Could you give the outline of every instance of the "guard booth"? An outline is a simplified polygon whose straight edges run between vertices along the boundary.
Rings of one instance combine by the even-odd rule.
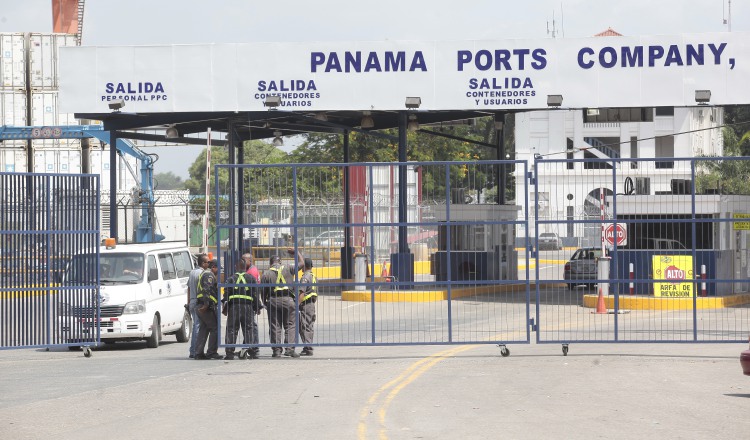
[[[433,256],[432,273],[438,281],[503,280],[518,280],[518,267],[517,254],[514,246],[515,240],[515,223],[518,222],[519,205],[473,204],[459,204],[464,198],[459,196],[447,209],[436,209],[436,220],[445,224],[438,227],[438,250]]]
[[[658,257],[678,257],[686,272],[685,281],[707,279],[705,294],[720,296],[750,292],[750,283],[734,280],[746,280],[750,275],[750,196],[740,195],[702,194],[692,195],[679,190],[668,194],[617,195],[616,204],[617,224],[626,224],[628,239],[627,244],[617,248],[613,260],[614,277],[621,280],[632,278],[639,281],[634,284],[635,293],[649,295],[654,293],[652,280],[661,279],[654,264]],[[618,283],[619,293],[626,293],[629,289],[628,283]],[[607,197],[611,207],[612,197]]]

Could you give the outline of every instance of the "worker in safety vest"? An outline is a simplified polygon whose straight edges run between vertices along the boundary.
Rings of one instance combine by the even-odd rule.
[[[246,273],[250,276],[254,277],[256,283],[260,283],[260,273],[258,268],[254,263],[254,258],[251,252],[247,252],[242,255],[243,260],[245,260],[246,268]],[[261,310],[266,307],[262,307],[257,310],[256,315],[252,318],[254,319],[253,334],[254,340],[259,343],[260,342],[259,335],[259,330],[257,317],[261,312]],[[256,358],[259,350],[257,346],[254,350]],[[262,305],[262,301],[259,293],[257,299]]]
[[[196,297],[197,303],[197,313],[201,323],[197,341],[195,359],[220,359],[223,357],[217,353],[218,347],[218,336],[217,332],[218,324],[217,310],[218,298],[218,285],[217,281],[218,265],[216,260],[211,260],[208,264],[208,268],[201,274],[198,284],[198,293]],[[204,354],[205,344],[208,339],[208,349]]]
[[[297,306],[295,296],[295,292],[292,285],[298,272],[304,268],[304,256],[298,251],[295,265],[282,265],[281,258],[277,255],[270,257],[271,267],[263,273],[260,284],[264,284],[263,291],[264,303],[268,310],[271,344],[293,343],[295,339],[295,322]],[[285,350],[284,355],[292,357],[300,357],[292,345]],[[274,346],[272,357],[280,357],[282,351],[280,346]],[[286,251],[291,255],[295,255],[295,250],[290,248]]]
[[[316,318],[316,304],[318,296],[317,289],[317,280],[312,271],[313,263],[311,258],[304,258],[304,273],[300,281],[299,296],[300,323],[299,332],[302,343],[305,344],[300,354],[303,356],[313,356],[313,347],[309,344],[312,344],[314,335],[314,325]]]
[[[235,344],[240,328],[242,331],[244,344],[258,344],[255,315],[262,307],[258,298],[256,285],[257,281],[253,276],[246,273],[246,262],[244,258],[237,260],[236,273],[227,280],[226,284],[235,284],[235,287],[225,287],[222,302],[222,311],[227,317],[225,341],[225,360],[231,360],[235,358],[235,348],[227,345]],[[257,346],[248,348],[248,353],[251,359],[257,359]]]
[[[190,313],[193,324],[191,334],[191,338],[189,352],[189,358],[194,360],[196,352],[197,339],[200,329],[200,320],[197,314],[197,305],[198,285],[201,274],[208,268],[209,260],[207,254],[200,254],[198,257],[198,266],[190,272],[187,285],[187,302],[185,308]]]

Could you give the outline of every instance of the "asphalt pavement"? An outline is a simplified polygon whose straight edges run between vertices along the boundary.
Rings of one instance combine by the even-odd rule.
[[[498,346],[486,345],[358,347],[317,347],[313,358],[270,358],[270,348],[262,348],[260,360],[188,360],[188,344],[178,344],[169,337],[158,349],[147,349],[144,343],[120,343],[95,349],[91,358],[85,358],[81,351],[32,349],[0,351],[0,439],[71,439],[132,438],[177,439],[209,438],[402,439],[587,439],[596,438],[619,439],[742,439],[750,434],[750,378],[742,375],[738,355],[748,344],[572,344],[566,357],[558,344],[509,345],[510,357],[502,357]]]

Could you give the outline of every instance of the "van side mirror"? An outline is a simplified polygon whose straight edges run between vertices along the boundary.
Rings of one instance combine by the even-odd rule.
[[[159,279],[158,278],[158,270],[155,268],[150,268],[148,274],[148,282]]]

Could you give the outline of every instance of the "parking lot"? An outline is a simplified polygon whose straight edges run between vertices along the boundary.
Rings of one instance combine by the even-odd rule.
[[[255,438],[394,438],[623,438],[745,438],[748,430],[747,413],[750,408],[750,378],[742,375],[738,359],[746,344],[572,344],[569,356],[562,356],[557,345],[512,345],[510,357],[503,358],[494,345],[367,347],[319,347],[312,358],[270,358],[270,349],[262,348],[260,360],[199,361],[187,360],[187,345],[167,341],[157,349],[147,349],[143,343],[128,343],[96,349],[91,359],[65,349],[0,351],[0,417],[0,438],[54,438],[97,439],[114,435],[127,438],[238,438],[251,436]]]

